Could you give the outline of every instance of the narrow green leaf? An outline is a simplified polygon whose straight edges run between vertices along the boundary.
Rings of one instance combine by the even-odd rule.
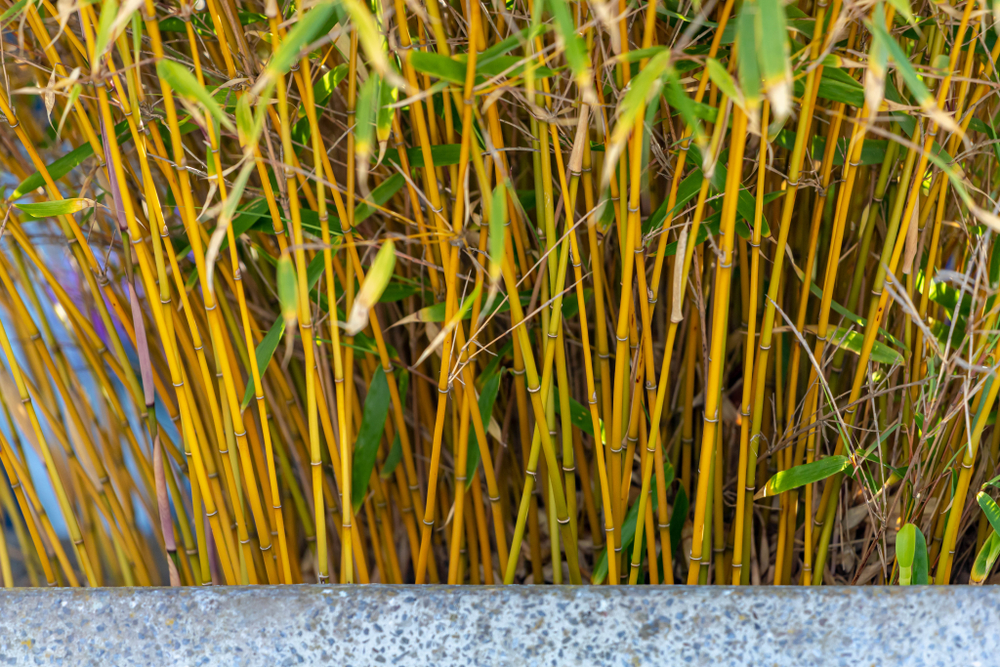
[[[380,298],[392,276],[395,264],[395,247],[392,239],[387,239],[383,244],[369,270],[354,302],[349,318],[344,325],[345,331],[348,336],[354,336],[367,326],[369,310]]]
[[[380,473],[380,479],[387,479],[392,475],[402,458],[402,454],[400,437],[398,431],[394,434],[394,438],[388,454],[383,464]],[[409,381],[409,373],[403,371],[399,380],[398,387],[401,405],[405,405]]]
[[[435,167],[449,166],[459,164],[461,144],[442,144],[431,146],[431,156]],[[410,168],[417,168],[425,166],[421,147],[407,149],[406,154]],[[402,165],[398,151],[393,148],[388,148],[383,161],[390,163]]]
[[[506,189],[503,183],[499,183],[494,190],[491,203],[488,238],[489,266],[489,274],[491,281],[497,281],[500,276],[505,246],[505,227],[507,223],[506,214]]]
[[[845,470],[852,465],[848,456],[837,455],[826,457],[814,462],[801,465],[776,473],[756,495],[754,499],[772,496],[813,483],[820,481]]]
[[[259,372],[263,376],[285,331],[285,319],[280,316],[255,349],[255,354]],[[255,383],[252,375],[248,380],[241,405],[241,411],[245,410],[249,405],[255,394]]]
[[[369,65],[385,79],[399,79],[398,74],[392,69],[384,47],[384,39],[371,12],[365,4],[359,0],[339,0],[340,5],[350,17],[352,23],[357,31],[360,43],[368,57]],[[414,49],[410,53],[419,52]]]
[[[683,486],[679,486],[674,500],[674,504],[670,519],[670,531],[671,547],[674,554],[677,554],[682,540],[682,533],[686,518],[689,506],[689,501]]]
[[[897,561],[900,568],[899,585],[926,585],[928,581],[928,561],[926,541],[921,531],[913,523],[908,523],[897,533],[895,546]]]
[[[3,25],[7,20],[20,14],[27,4],[29,0],[20,0],[0,15],[0,25]]]
[[[460,62],[442,54],[413,49],[409,54],[410,64],[419,72],[458,85],[464,85],[466,69]]]
[[[570,412],[570,420],[574,427],[578,428],[583,432],[591,436],[595,436],[592,421],[589,409],[571,397],[569,398]],[[559,395],[558,388],[556,388],[555,410],[557,414],[561,414]],[[599,420],[599,424],[603,425],[603,420]]]
[[[861,353],[864,337],[862,333],[843,327],[838,327],[831,335],[830,342],[841,348],[857,354]],[[889,365],[900,365],[904,362],[902,355],[896,350],[876,340],[870,354],[871,361]]]
[[[792,72],[788,45],[787,26],[784,4],[781,0],[758,0],[759,12],[756,18],[757,55],[766,93],[769,99],[776,118],[783,118],[788,116],[791,107],[792,81]]]
[[[497,397],[504,369],[502,368],[485,379],[482,392],[479,396],[478,405],[484,428],[488,430],[495,401]],[[467,487],[473,482],[481,457],[490,455],[487,443],[479,443],[474,429],[470,428],[467,457],[466,482]]]
[[[706,62],[706,70],[711,80],[719,89],[724,94],[737,105],[743,106],[743,99],[742,95],[737,88],[735,83],[724,66],[717,60],[713,58],[708,58]]]
[[[739,40],[737,67],[740,85],[746,98],[748,108],[757,109],[759,105],[760,83],[760,72],[758,65],[756,30],[756,19],[758,8],[755,2],[744,2],[738,18],[737,29]]]
[[[984,492],[980,491],[977,495],[977,501],[987,518],[994,531],[1000,534],[1000,506],[989,496]]]
[[[233,125],[215,99],[198,81],[193,74],[180,64],[169,60],[160,60],[156,65],[159,76],[175,91],[184,98],[197,103],[204,107],[207,112],[221,124],[228,129],[233,130]]]
[[[977,585],[981,585],[985,582],[993,568],[1000,554],[1000,537],[995,531],[991,531],[990,535],[984,543],[973,565],[970,577],[970,584]]]
[[[23,203],[17,204],[17,207],[27,214],[35,218],[40,218],[57,216],[62,215],[71,215],[95,205],[94,200],[83,198],[72,198],[60,200],[32,203]]]
[[[303,49],[318,38],[336,9],[337,2],[324,2],[313,6],[310,11],[300,14],[299,19],[293,27],[286,34],[279,47],[267,64],[265,72],[267,77],[272,81],[277,77],[286,74],[299,58]]]
[[[276,281],[278,294],[282,317],[286,325],[290,325],[296,321],[298,304],[298,288],[296,274],[290,255],[286,253],[282,255],[278,261]]]
[[[622,550],[623,553],[631,553],[630,549],[635,537],[636,523],[639,506],[637,499],[629,509],[620,529]],[[591,579],[592,583],[596,585],[602,584],[608,575],[607,554],[607,548],[605,547],[598,558]],[[657,495],[651,491],[649,500],[654,511],[657,509]],[[655,486],[655,477],[653,482]]]
[[[586,46],[582,38],[577,32],[576,23],[566,0],[548,0],[554,17],[558,39],[563,45],[566,61],[574,75],[575,82],[585,98],[593,97],[593,79],[590,60]]]
[[[352,504],[355,511],[359,509],[365,498],[374,466],[380,441],[383,434],[391,398],[387,380],[380,364],[373,375],[364,403],[361,422],[355,444],[352,468]]]
[[[104,0],[101,10],[97,32],[94,44],[94,54],[98,61],[100,61],[113,38],[112,34],[112,26],[118,13],[118,5],[116,0]]]
[[[357,100],[354,129],[355,141],[355,149],[358,156],[358,164],[363,167],[374,152],[375,116],[377,101],[379,97],[379,78],[377,74],[368,77],[362,85]]]

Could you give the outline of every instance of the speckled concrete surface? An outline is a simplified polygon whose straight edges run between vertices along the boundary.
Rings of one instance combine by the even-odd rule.
[[[643,587],[631,588],[507,587],[297,586],[199,589],[16,589],[0,592],[0,664],[23,665],[398,665],[402,666],[593,665],[837,665],[1000,666],[1000,591],[993,587],[835,588],[810,589],[796,588]]]

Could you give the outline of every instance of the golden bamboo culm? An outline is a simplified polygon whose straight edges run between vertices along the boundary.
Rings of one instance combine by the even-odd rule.
[[[1000,339],[1000,152],[998,148],[1000,24],[990,3],[821,0],[510,1],[498,4],[346,0],[102,0],[90,3],[0,0],[0,366],[0,576],[5,587],[333,583],[822,585],[987,583],[1000,553],[1000,429],[996,425]]]

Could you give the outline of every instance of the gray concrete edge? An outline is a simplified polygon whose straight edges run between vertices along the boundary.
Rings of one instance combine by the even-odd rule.
[[[331,586],[305,585],[286,587],[233,587],[160,589],[9,589],[0,592],[0,664],[119,665],[463,665],[806,665],[999,665],[1000,657],[1000,591],[994,587],[731,588],[727,587],[563,587]]]

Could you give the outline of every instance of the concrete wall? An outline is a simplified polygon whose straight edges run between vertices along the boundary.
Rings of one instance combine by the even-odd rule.
[[[11,589],[0,593],[0,664],[123,665],[463,665],[752,665],[756,667],[775,665],[1000,665],[1000,592],[994,587],[833,588],[611,587],[408,587],[375,585],[363,587],[319,586],[176,589]]]

